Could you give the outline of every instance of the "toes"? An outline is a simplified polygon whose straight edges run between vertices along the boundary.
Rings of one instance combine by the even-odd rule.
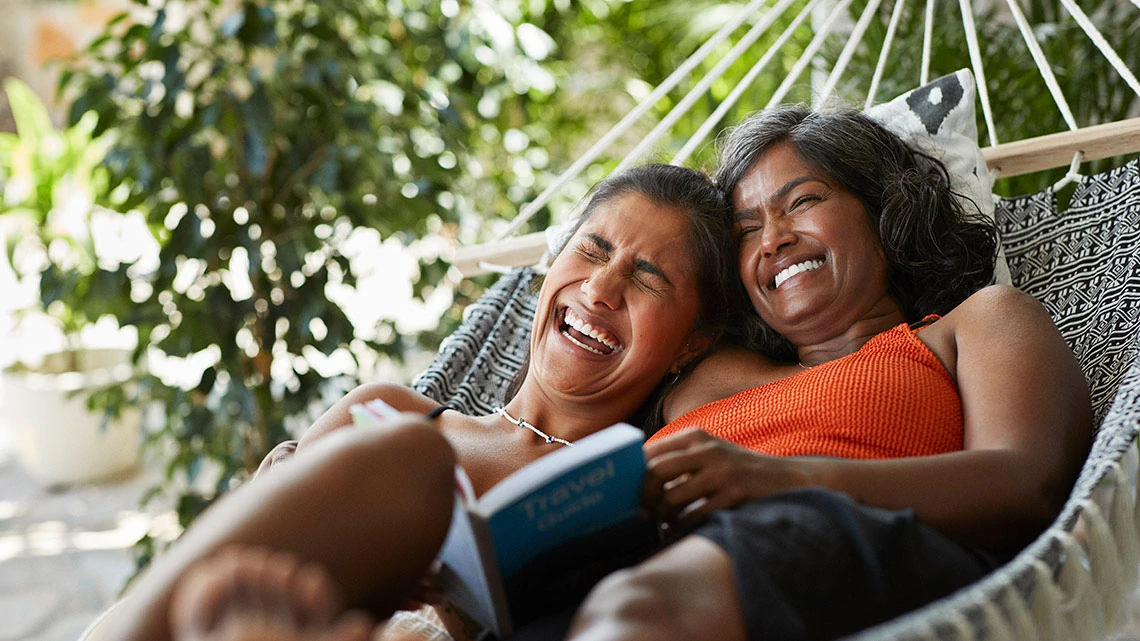
[[[211,630],[217,627],[239,584],[239,567],[233,558],[224,556],[204,561],[190,568],[176,586],[171,600],[171,626],[176,638],[194,641],[205,638]]]
[[[290,591],[292,599],[303,616],[301,624],[307,627],[323,627],[331,625],[344,608],[340,592],[325,570],[319,565],[308,563],[296,568]]]
[[[267,615],[278,621],[288,622],[299,628],[307,618],[304,607],[293,595],[293,590],[299,565],[296,559],[290,555],[278,553],[268,555],[261,571],[259,597],[261,608]]]
[[[221,551],[191,567],[178,583],[172,596],[170,618],[173,636],[180,641],[203,641],[225,631],[221,638],[228,638],[229,633],[254,630],[267,626],[277,629],[289,629],[298,634],[320,636],[330,630],[343,608],[339,592],[326,572],[317,564],[302,564],[292,555],[271,552],[265,549],[236,547]]]

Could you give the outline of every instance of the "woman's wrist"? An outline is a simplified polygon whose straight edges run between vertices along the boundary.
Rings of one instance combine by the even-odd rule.
[[[790,457],[781,459],[784,464],[784,476],[787,489],[796,489],[806,487],[827,487],[826,479],[828,475],[827,459],[822,458]]]

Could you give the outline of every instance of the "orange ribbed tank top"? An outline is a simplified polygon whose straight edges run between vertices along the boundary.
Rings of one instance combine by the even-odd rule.
[[[649,440],[656,440],[695,425],[716,436],[755,451],[778,456],[813,455],[867,459],[930,455],[963,449],[963,416],[957,386],[939,360],[905,323],[871,338],[861,349],[847,356],[697,408],[669,423]]]

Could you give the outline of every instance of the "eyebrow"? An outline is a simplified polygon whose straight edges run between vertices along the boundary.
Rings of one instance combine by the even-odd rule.
[[[671,287],[673,286],[672,282],[661,268],[655,264],[645,259],[635,259],[633,267],[635,271],[641,271],[662,279],[665,283]],[[609,241],[594,233],[585,233],[585,238],[592,242],[603,252],[610,253],[614,250],[614,246]]]
[[[584,236],[594,243],[600,249],[605,252],[612,252],[614,249],[613,245],[608,241],[596,234],[592,233],[586,233]]]
[[[779,189],[769,200],[774,201],[782,200],[793,190],[800,185],[804,183],[813,181],[818,182],[826,186],[828,185],[823,179],[810,175],[803,175],[788,182]],[[735,222],[739,222],[754,217],[756,213],[756,208],[746,208],[735,213]]]

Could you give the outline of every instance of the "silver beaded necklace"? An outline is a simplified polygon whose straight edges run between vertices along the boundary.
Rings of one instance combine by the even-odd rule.
[[[524,419],[511,416],[502,406],[497,406],[493,411],[504,418],[509,422],[519,427],[527,429],[542,438],[548,444],[557,443],[566,446],[573,446],[573,443],[564,439],[550,435],[546,433]]]

